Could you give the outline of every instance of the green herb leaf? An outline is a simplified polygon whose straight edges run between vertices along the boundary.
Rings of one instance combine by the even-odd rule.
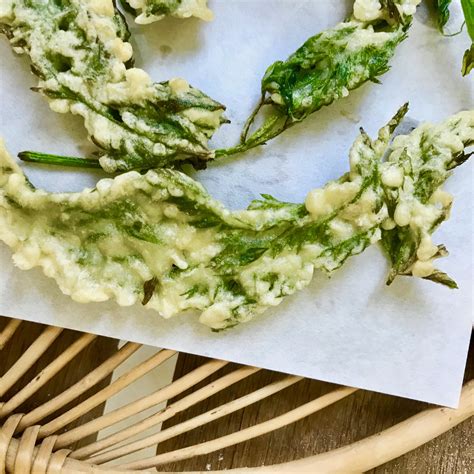
[[[185,161],[205,163],[215,155],[208,147],[208,140],[225,120],[223,116],[224,106],[210,98],[181,79],[154,84],[143,70],[131,67],[132,49],[128,41],[129,33],[124,19],[111,2],[106,2],[100,11],[91,3],[75,0],[20,0],[12,3],[0,13],[1,29],[6,35],[15,51],[29,55],[33,71],[39,78],[38,86],[33,88],[48,98],[51,108],[59,112],[71,112],[82,116],[91,140],[100,148],[99,163],[108,172],[175,166]],[[52,158],[41,154],[31,154],[23,156],[40,161]]]
[[[468,32],[471,39],[474,43],[474,0],[461,0],[461,3],[463,11]]]
[[[461,71],[463,76],[465,76],[469,74],[474,67],[474,42],[469,49],[465,51],[463,58],[462,67]]]
[[[448,21],[450,16],[449,7],[452,1],[453,0],[434,0],[434,6],[435,6],[438,18],[438,27],[441,32],[444,33],[444,28]]]
[[[231,211],[212,198],[201,185],[177,170],[163,169],[151,170],[144,174],[133,171],[97,183],[96,189],[75,193],[52,194],[32,188],[21,170],[5,151],[0,148],[0,239],[12,248],[15,262],[20,268],[43,267],[47,275],[55,279],[65,293],[82,302],[115,299],[121,306],[140,302],[168,317],[193,308],[201,312],[200,320],[216,330],[231,327],[248,320],[306,286],[311,280],[314,270],[333,272],[352,256],[380,241],[392,264],[391,281],[398,275],[413,275],[455,288],[454,281],[434,267],[433,261],[448,254],[444,246],[433,246],[431,234],[448,217],[451,198],[440,188],[454,167],[465,161],[464,148],[474,142],[474,112],[462,112],[438,125],[423,124],[408,135],[391,137],[408,108],[405,104],[373,140],[362,130],[350,151],[351,171],[321,189],[310,191],[304,204],[286,203],[268,195],[252,202],[246,210]]]
[[[386,186],[385,190],[389,207],[389,214],[394,223],[394,228],[382,230],[382,244],[392,263],[392,268],[387,284],[391,283],[397,275],[411,275],[417,264],[421,272],[425,271],[423,261],[430,262],[434,259],[448,254],[444,246],[434,246],[431,242],[431,235],[438,226],[449,217],[452,199],[449,194],[441,190],[442,185],[458,162],[463,164],[467,159],[463,150],[474,141],[473,124],[466,123],[466,129],[455,115],[441,126],[435,127],[424,123],[410,134],[410,141],[404,137],[397,137],[392,146],[392,156],[396,157],[397,166],[401,166],[405,174],[403,188],[392,189]],[[447,285],[448,280],[437,270],[433,269],[429,275],[439,275],[430,279]],[[389,157],[385,166],[390,166],[391,158]],[[447,141],[443,144],[443,135]],[[465,115],[473,115],[472,111]],[[462,137],[460,142],[456,136]],[[447,146],[453,146],[448,151]]]
[[[266,143],[293,125],[302,121],[311,114],[345,96],[368,81],[379,83],[379,77],[389,70],[389,63],[397,47],[407,36],[407,30],[410,25],[412,15],[400,14],[399,8],[402,2],[390,0],[383,2],[372,19],[367,20],[363,5],[356,1],[354,5],[354,16],[347,21],[339,24],[310,38],[294,53],[287,60],[274,62],[267,70],[261,82],[262,98],[246,122],[241,137],[241,143],[237,146],[224,150],[217,150],[216,157],[238,153]],[[272,107],[272,113],[262,126],[249,136],[250,129],[261,109],[267,106]]]
[[[436,283],[438,283],[451,289],[458,289],[458,287],[457,283],[446,274],[446,273],[438,271],[436,271],[430,275],[426,277],[424,277],[424,279],[432,281]]]

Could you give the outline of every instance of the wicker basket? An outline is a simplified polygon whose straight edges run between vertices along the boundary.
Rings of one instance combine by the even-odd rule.
[[[89,358],[95,365],[77,364],[86,351],[90,350],[97,336],[37,325],[37,332],[29,331],[29,339],[21,336],[25,323],[13,319],[7,321],[0,335],[0,363],[8,368],[0,380],[0,472],[26,473],[148,471],[156,472],[177,461],[212,453],[248,440],[252,440],[303,419],[355,393],[355,388],[337,387],[270,419],[258,421],[242,429],[177,449],[162,452],[166,441],[200,429],[213,422],[252,405],[285,396],[285,390],[303,381],[300,377],[280,375],[273,381],[182,421],[178,418],[204,401],[213,402],[222,391],[244,384],[249,378],[261,376],[265,371],[251,367],[233,366],[231,371],[226,361],[207,360],[167,385],[105,414],[101,411],[105,402],[123,391],[176,354],[170,350],[156,350],[152,355],[127,369],[112,382],[111,374],[126,363],[142,346],[130,342],[121,346],[111,345],[109,351],[102,351]],[[277,464],[252,468],[244,472],[361,472],[382,464],[420,446],[474,415],[474,379],[464,386],[459,409],[429,408],[376,434],[328,452]],[[128,419],[129,424],[97,439],[97,434],[102,430],[116,426]],[[72,369],[74,377],[66,382],[60,375]],[[45,400],[39,395],[47,386],[48,394]],[[138,452],[134,460],[123,457]],[[18,347],[14,340],[23,341],[24,347]],[[159,408],[163,402],[168,402],[166,408]]]

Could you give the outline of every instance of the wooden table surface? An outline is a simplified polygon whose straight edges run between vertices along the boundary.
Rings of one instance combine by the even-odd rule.
[[[162,467],[163,470],[191,470],[228,469],[233,467],[266,465],[298,458],[329,450],[360,439],[384,429],[416,413],[427,406],[427,404],[371,392],[361,391],[303,420],[264,436],[212,454]],[[474,417],[447,433],[402,457],[371,471],[375,473],[474,473]],[[206,426],[165,442],[158,446],[158,452],[164,452],[211,439],[246,427],[275,416],[330,390],[333,385],[309,380],[304,380],[276,395]],[[62,373],[38,392],[37,396],[20,407],[22,412],[26,412],[57,394],[65,387],[76,381],[116,350],[117,341],[100,336],[81,355],[80,363],[65,367]],[[262,371],[218,394],[167,422],[166,426],[172,425],[246,393],[281,377],[277,372]],[[41,331],[40,324],[22,323],[21,329],[3,352],[0,361],[0,375],[4,373]],[[78,336],[72,331],[64,331],[45,355],[46,360],[52,360]],[[184,354],[180,354],[174,377],[179,377],[202,363],[203,358]],[[472,338],[465,377],[466,381],[474,378],[474,338]],[[11,391],[10,395],[21,386],[38,370],[34,366]],[[79,424],[98,415],[104,407],[100,407],[74,424]],[[0,318],[0,332],[7,318]],[[227,371],[235,369],[235,365],[229,364]]]

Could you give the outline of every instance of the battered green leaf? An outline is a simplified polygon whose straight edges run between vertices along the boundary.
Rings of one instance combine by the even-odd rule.
[[[241,137],[241,143],[234,147],[216,152],[217,157],[238,153],[265,143],[296,123],[301,121],[322,107],[348,95],[350,91],[369,81],[379,83],[378,77],[389,70],[389,63],[397,47],[407,36],[407,32],[418,1],[408,3],[402,0],[396,1],[385,1],[369,10],[366,2],[356,0],[354,4],[354,14],[350,19],[310,38],[293,54],[286,61],[277,61],[268,68],[261,82],[261,100],[245,124]],[[257,131],[249,135],[250,129],[263,106],[271,106],[272,114]]]
[[[29,55],[33,71],[39,78],[38,86],[34,88],[48,98],[52,109],[62,113],[71,112],[82,116],[91,140],[100,148],[100,165],[109,172],[172,166],[185,160],[203,164],[215,155],[208,147],[208,140],[224,121],[223,116],[224,106],[213,100],[180,78],[155,84],[143,70],[132,67],[132,48],[127,41],[129,35],[124,19],[110,0],[16,0],[5,5],[0,11],[1,31],[6,34],[15,52]],[[41,162],[41,153],[35,158]]]
[[[115,300],[122,306],[139,302],[167,317],[186,310],[200,311],[200,321],[216,329],[227,328],[248,320],[309,284],[315,270],[334,271],[353,255],[361,253],[367,246],[381,241],[392,265],[390,281],[397,275],[414,275],[455,288],[454,281],[434,267],[434,259],[446,255],[445,247],[432,244],[431,234],[448,215],[452,198],[440,188],[453,169],[467,160],[464,148],[474,143],[474,112],[461,112],[439,125],[424,124],[406,136],[398,136],[391,142],[393,131],[408,109],[405,105],[373,141],[363,130],[350,150],[350,172],[322,188],[310,191],[304,204],[282,202],[267,194],[252,202],[246,210],[230,211],[210,196],[201,185],[177,170],[159,169],[142,174],[134,171],[97,182],[96,188],[78,193],[53,194],[33,189],[20,169],[4,150],[0,150],[0,239],[12,248],[14,263],[23,270],[40,266],[46,275],[55,279],[63,292],[79,302]]]

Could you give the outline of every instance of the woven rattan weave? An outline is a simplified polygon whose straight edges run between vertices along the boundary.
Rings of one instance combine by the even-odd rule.
[[[58,394],[26,413],[21,412],[21,406],[47,384],[53,384],[66,366],[72,366],[77,358],[98,337],[90,334],[80,334],[56,357],[40,366],[40,370],[30,375],[63,331],[58,328],[46,326],[0,378],[0,472],[30,473],[115,472],[154,471],[167,464],[213,452],[256,438],[307,417],[355,393],[355,388],[339,387],[273,418],[211,440],[150,456],[145,449],[204,426],[228,415],[265,399],[282,395],[286,389],[302,381],[300,377],[282,375],[280,379],[184,421],[149,434],[150,428],[157,427],[200,402],[258,373],[260,369],[252,367],[238,367],[221,375],[216,373],[229,364],[219,360],[209,360],[164,387],[104,414],[101,410],[89,419],[82,418],[90,413],[175,355],[172,350],[156,350],[154,354],[125,371],[110,383],[109,376],[142,347],[129,341],[103,360],[97,358],[97,365],[69,386],[61,388]],[[362,472],[382,464],[427,442],[465,420],[474,414],[474,380],[464,386],[459,409],[431,408],[421,412],[390,428],[352,444],[328,452],[281,464],[254,468],[244,472]],[[0,359],[7,356],[8,348],[22,327],[21,321],[10,319],[0,334]],[[128,419],[129,425],[97,439],[96,434]],[[157,407],[154,413],[138,419],[138,414]],[[138,453],[134,460],[123,458],[131,453]],[[168,401],[166,408],[157,408],[160,404]]]

